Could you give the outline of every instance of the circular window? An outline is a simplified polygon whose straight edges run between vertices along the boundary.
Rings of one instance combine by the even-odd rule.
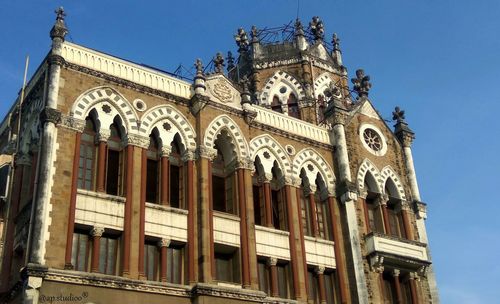
[[[286,93],[287,89],[286,87],[282,86],[279,91],[279,92],[283,94]]]
[[[145,102],[140,99],[135,99],[137,100],[134,100],[133,104],[136,110],[140,111],[141,112],[145,111],[147,107],[146,106]]]
[[[376,126],[369,124],[363,124],[360,129],[359,132],[360,139],[364,147],[371,153],[378,156],[382,156],[386,154],[387,148],[386,140],[382,133]]]
[[[382,142],[381,138],[376,131],[372,130],[374,129],[366,128],[363,133],[363,137],[365,142],[372,150],[376,151],[380,151],[382,148]]]
[[[289,155],[293,155],[295,154],[295,150],[293,146],[289,145],[286,145],[285,147],[286,151]]]

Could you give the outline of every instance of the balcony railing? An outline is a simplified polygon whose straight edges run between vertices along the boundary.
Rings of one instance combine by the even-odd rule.
[[[393,237],[376,233],[371,233],[366,236],[366,242],[367,252],[369,255],[373,253],[382,254],[386,254],[413,260],[425,262],[429,262],[426,248],[426,244],[415,241],[406,240]]]
[[[256,247],[257,255],[261,256],[274,257],[279,259],[290,260],[289,233],[290,232],[265,227],[256,225],[255,227],[256,239]]]
[[[332,241],[311,237],[305,236],[304,239],[305,245],[306,259],[307,263],[311,265],[322,266],[330,268],[336,268],[336,263],[334,249],[334,242]]]
[[[119,230],[123,230],[124,220],[124,214],[125,198],[79,189],[78,189],[76,202],[75,221],[77,223],[92,226],[97,226]]]
[[[238,247],[240,246],[240,218],[237,216],[225,213],[214,211],[213,224],[214,242],[231,246]]]
[[[145,234],[151,236],[162,238],[166,238],[180,241],[187,242],[187,219],[188,211],[186,210],[150,203],[146,203],[145,218]]]

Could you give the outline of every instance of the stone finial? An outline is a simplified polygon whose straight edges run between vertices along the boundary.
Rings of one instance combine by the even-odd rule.
[[[248,37],[244,29],[243,28],[239,28],[237,34],[234,36],[236,43],[238,46],[239,47],[238,52],[246,52],[248,49],[249,44]]]
[[[215,69],[216,74],[217,73],[221,73],[223,72],[223,68],[225,64],[224,63],[224,58],[222,54],[223,53],[218,52],[214,58],[213,60]]]
[[[295,36],[302,36],[304,35],[303,26],[300,20],[297,18],[295,22]]]
[[[242,77],[240,81],[240,85],[242,86],[241,99],[241,104],[251,103],[251,96],[249,88],[250,84],[250,81],[246,75]]]
[[[259,41],[258,36],[258,30],[256,26],[254,24],[251,29],[251,33],[252,43],[258,42]]]
[[[201,60],[197,59],[194,65],[196,69],[196,74],[194,78],[194,88],[195,94],[202,94],[204,93],[206,89],[205,82],[205,77],[203,72],[203,68],[204,68]]]
[[[335,32],[332,37],[332,41],[333,49],[334,52],[339,51],[340,53],[340,40]]]
[[[201,59],[197,58],[199,59],[196,59],[196,61],[194,65],[196,69],[196,74],[199,75],[203,75],[203,67],[204,69]]]
[[[409,127],[405,119],[405,111],[400,109],[399,107],[395,107],[395,110],[392,112],[393,116],[393,120],[396,122],[394,126],[395,130],[394,132],[396,136],[403,145],[405,147],[410,147],[412,143],[415,138],[415,134]]]
[[[231,51],[228,51],[226,59],[227,61],[227,68],[228,72],[232,70],[235,66],[234,62],[234,58]]]
[[[309,24],[309,26],[313,34],[316,41],[320,40],[320,41],[324,39],[324,25],[322,21],[318,16],[314,16]]]
[[[55,9],[56,17],[56,21],[50,32],[50,36],[53,40],[55,38],[59,38],[64,41],[65,37],[68,32],[68,31],[65,25],[64,19],[66,15],[64,11],[63,7],[59,7],[56,11]]]
[[[357,92],[359,97],[367,97],[372,85],[369,81],[370,81],[370,76],[366,75],[363,69],[359,69],[357,70],[356,71],[356,78],[352,78],[351,81],[354,85],[354,86],[353,90]]]

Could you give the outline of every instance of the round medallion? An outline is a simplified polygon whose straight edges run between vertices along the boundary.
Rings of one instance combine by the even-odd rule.
[[[135,99],[133,103],[134,107],[137,111],[142,112],[146,110],[147,108],[145,102],[140,99]]]
[[[376,126],[369,124],[363,124],[359,131],[360,140],[365,148],[371,153],[377,156],[384,156],[387,150],[387,145],[386,140],[381,131]]]

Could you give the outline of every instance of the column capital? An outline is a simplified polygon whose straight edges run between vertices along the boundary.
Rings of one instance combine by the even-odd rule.
[[[358,193],[358,197],[364,199],[366,199],[368,195],[368,192],[366,188],[363,188],[359,190]]]
[[[269,257],[267,260],[267,265],[270,266],[276,266],[277,264],[278,259],[274,257]]]
[[[416,214],[418,219],[424,219],[424,221],[427,217],[427,205],[423,202],[415,200],[414,202],[414,206]]]
[[[49,122],[53,123],[57,125],[61,122],[61,112],[58,110],[49,107],[45,107],[40,113],[40,117],[39,118],[42,124]]]
[[[280,186],[286,186],[286,185],[290,186],[295,187],[297,183],[297,179],[294,177],[290,175],[285,175],[281,177],[279,181]],[[300,187],[300,184],[299,185]]]
[[[200,145],[197,150],[197,153],[199,157],[209,159],[207,160],[213,161],[217,156],[217,150],[213,148],[202,145]]]
[[[376,203],[377,207],[379,205],[386,206],[389,200],[389,196],[385,194],[381,194],[381,193],[377,195],[376,199]]]
[[[105,228],[100,226],[94,226],[90,232],[90,235],[93,237],[102,237],[103,234],[105,230]]]
[[[163,238],[158,241],[158,245],[157,246],[161,248],[162,247],[169,247],[171,242],[171,239],[167,238]]]
[[[241,158],[236,161],[235,168],[237,169],[254,170],[254,168],[253,161],[249,158]]]
[[[398,269],[393,269],[391,273],[392,273],[393,277],[395,277],[395,278],[400,276],[400,270]]]
[[[86,123],[85,120],[83,120],[73,117],[74,113],[72,112],[71,111],[70,115],[65,115],[61,114],[61,124],[66,127],[73,130],[81,133],[84,131]]]
[[[375,255],[369,258],[369,259],[371,270],[378,273],[383,273],[384,269],[384,258],[383,256]]]
[[[22,153],[22,152],[20,153],[15,155],[15,157],[14,162],[16,166],[30,166],[32,165],[32,161],[30,156],[26,153]]]
[[[137,134],[127,134],[123,144],[126,145],[131,145],[136,146],[141,148],[146,149],[149,147],[150,141],[149,137],[142,136]]]
[[[100,142],[107,142],[110,136],[111,136],[111,132],[109,129],[105,129],[101,128],[98,133],[96,137],[96,144],[98,144]]]
[[[257,177],[257,179],[259,183],[270,183],[270,182],[273,178],[272,173],[265,173],[261,175]]]
[[[324,266],[316,266],[314,270],[317,275],[321,275],[324,274],[325,268]]]
[[[162,145],[161,150],[161,157],[166,157],[170,156],[172,149],[172,147],[168,145]]]
[[[411,209],[410,207],[410,203],[408,201],[404,200],[400,200],[398,205],[400,209],[406,211],[410,211]]]
[[[196,158],[196,153],[193,151],[189,150],[185,150],[182,154],[182,161],[185,162],[190,161],[194,161]]]
[[[420,281],[420,277],[418,273],[416,272],[410,272],[409,275],[409,280],[411,280]]]

